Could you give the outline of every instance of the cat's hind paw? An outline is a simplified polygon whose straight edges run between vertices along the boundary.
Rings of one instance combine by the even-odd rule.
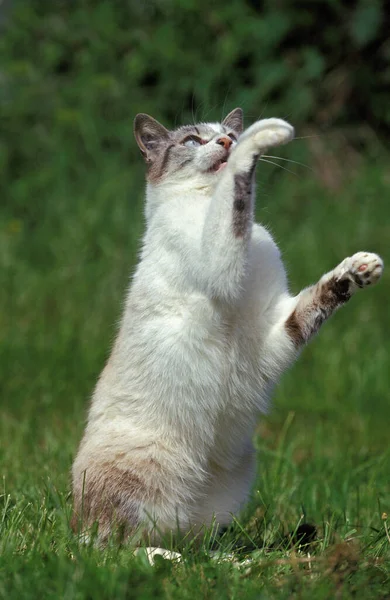
[[[139,555],[145,554],[150,565],[154,565],[156,561],[155,558],[156,556],[160,556],[164,559],[179,562],[183,559],[180,553],[179,553],[162,548],[156,547],[140,547],[135,549],[134,554]]]

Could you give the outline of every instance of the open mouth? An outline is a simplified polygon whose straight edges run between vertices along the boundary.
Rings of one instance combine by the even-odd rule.
[[[211,172],[218,172],[222,170],[226,167],[227,163],[228,157],[225,157],[225,158],[218,160],[210,169]]]

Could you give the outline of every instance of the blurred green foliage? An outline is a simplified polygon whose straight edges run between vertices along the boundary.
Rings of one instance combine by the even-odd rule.
[[[131,122],[136,112],[150,112],[170,124],[206,117],[209,111],[219,117],[225,106],[241,105],[251,120],[266,112],[281,116],[289,116],[296,125],[309,122],[321,127],[367,124],[379,131],[390,127],[390,106],[387,93],[390,82],[390,21],[385,0],[325,0],[293,2],[286,0],[243,1],[169,0],[84,0],[77,2],[66,0],[32,0],[25,2],[15,0],[11,17],[0,40],[1,83],[0,92],[1,129],[0,160],[3,186],[27,171],[33,172],[29,181],[33,193],[59,173],[42,168],[57,152],[77,154],[78,160],[61,166],[76,176],[84,164],[100,162],[108,150],[120,153],[125,164],[129,154]]]

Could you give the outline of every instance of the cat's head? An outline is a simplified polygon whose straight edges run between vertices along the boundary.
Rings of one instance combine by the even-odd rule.
[[[187,125],[171,131],[167,129],[153,118],[145,114],[137,114],[134,123],[134,134],[139,147],[148,167],[147,179],[151,185],[156,186],[167,183],[182,182],[188,182],[189,186],[194,185],[211,184],[217,178],[225,166],[230,153],[243,129],[243,114],[241,108],[237,108],[226,116],[222,123],[201,123],[197,125]]]

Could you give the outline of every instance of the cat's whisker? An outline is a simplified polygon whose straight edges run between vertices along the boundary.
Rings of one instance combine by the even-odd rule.
[[[194,93],[193,91],[191,98],[191,109],[192,119],[194,126],[196,123],[196,108],[194,113],[194,109],[195,97]]]
[[[293,141],[305,139],[314,138],[322,137],[326,134],[313,134],[315,135],[302,136],[298,137],[294,137],[291,141]]]
[[[277,163],[269,160],[263,159],[265,158],[260,157],[259,161],[265,162],[278,167],[296,176],[298,174]]]
[[[265,112],[268,106],[268,102],[266,102],[265,105],[260,114],[257,118],[256,120],[260,120],[263,115]]]
[[[210,108],[205,112],[202,113],[202,121],[206,121],[208,117],[208,115],[214,111],[217,107],[217,104],[214,104],[208,107]],[[203,104],[205,104],[204,102]]]
[[[230,84],[225,95],[224,101],[223,104],[221,118],[220,120],[222,121],[225,115],[226,101],[227,103],[228,96],[230,93],[231,88],[232,84]]]
[[[273,158],[279,160],[293,163],[304,167],[314,172],[314,170],[309,166],[301,162],[290,159],[280,157],[271,155],[261,155],[264,156],[266,158]]]

